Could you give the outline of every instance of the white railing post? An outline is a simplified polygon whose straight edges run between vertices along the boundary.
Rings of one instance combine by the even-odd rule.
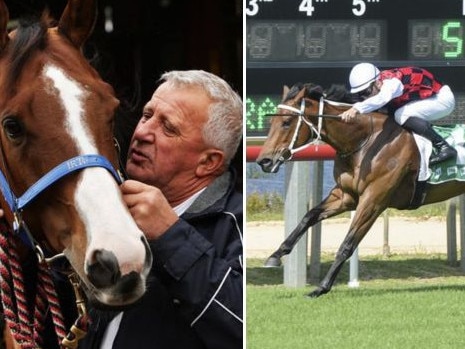
[[[309,189],[310,163],[307,161],[293,161],[286,163],[285,190],[285,233],[286,238],[298,224],[308,209],[309,197]],[[284,285],[288,287],[302,287],[306,286],[307,280],[307,233],[305,233],[295,246],[292,251],[284,260]]]
[[[355,288],[359,287],[359,253],[358,247],[357,247],[350,258],[349,280],[348,285],[351,288]],[[351,213],[351,219],[353,219],[355,213],[353,210]]]

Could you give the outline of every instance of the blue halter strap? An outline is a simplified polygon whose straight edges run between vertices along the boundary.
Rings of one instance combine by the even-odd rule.
[[[69,174],[82,169],[92,167],[101,167],[107,169],[113,176],[118,183],[122,183],[122,178],[109,161],[103,156],[96,154],[86,154],[77,156],[65,161],[54,168],[42,177],[28,189],[19,197],[15,196],[3,172],[0,170],[0,189],[4,198],[15,218],[12,228],[26,244],[33,248],[37,247],[34,240],[23,223],[20,215],[22,210],[38,196],[39,194],[59,180]]]

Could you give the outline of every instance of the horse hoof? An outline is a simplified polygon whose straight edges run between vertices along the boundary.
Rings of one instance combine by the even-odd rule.
[[[316,289],[307,295],[307,297],[312,298],[317,298],[329,292],[321,288],[318,288]]]
[[[309,298],[313,298],[311,299],[318,298],[321,294],[319,292],[315,291],[311,292],[306,296]]]
[[[281,262],[280,258],[278,258],[271,256],[273,257],[269,257],[264,264],[264,267],[268,268],[272,268],[279,267],[281,266]]]

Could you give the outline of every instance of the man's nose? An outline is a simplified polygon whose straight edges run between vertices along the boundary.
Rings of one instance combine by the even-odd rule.
[[[136,127],[133,133],[133,140],[140,142],[153,142],[155,139],[156,123],[152,122],[150,122],[152,120],[148,120],[149,122],[139,123]]]

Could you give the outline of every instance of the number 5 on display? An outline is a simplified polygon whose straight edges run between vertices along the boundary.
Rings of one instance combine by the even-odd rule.
[[[444,58],[455,58],[459,57],[462,53],[463,43],[463,30],[460,22],[447,22],[442,28],[442,40],[447,43],[448,43],[447,47],[444,51]],[[454,32],[458,34],[455,35],[451,34]]]

